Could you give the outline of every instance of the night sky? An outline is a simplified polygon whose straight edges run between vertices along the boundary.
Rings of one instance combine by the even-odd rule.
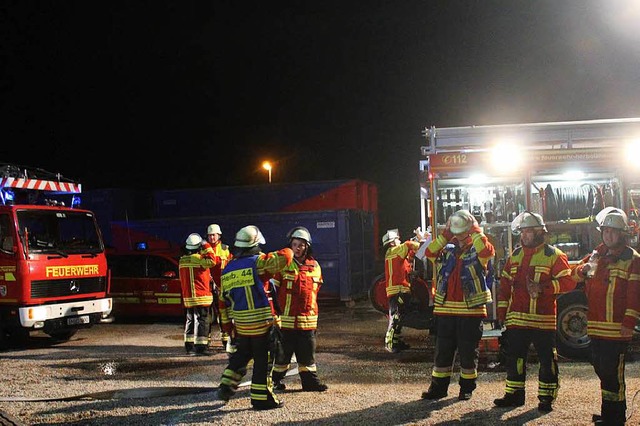
[[[640,18],[637,1],[605,0],[349,1],[115,1],[1,1],[1,161],[43,168],[82,182],[84,190],[99,188],[142,188],[159,189],[266,184],[268,175],[259,167],[264,158],[274,161],[273,182],[295,182],[358,178],[378,184],[381,231],[394,226],[406,231],[419,224],[418,166],[423,128],[632,117],[640,116]]]

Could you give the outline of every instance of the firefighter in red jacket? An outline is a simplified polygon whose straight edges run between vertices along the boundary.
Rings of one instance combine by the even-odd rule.
[[[210,321],[211,326],[209,334],[211,337],[213,330],[213,324],[220,323],[220,311],[224,302],[220,297],[221,272],[227,264],[231,257],[230,251],[228,246],[221,241],[222,230],[218,224],[210,224],[207,228],[207,241],[210,245],[210,252],[208,252],[215,262],[215,264],[211,269],[211,273],[213,301],[210,311],[211,316]],[[221,333],[222,347],[226,347],[229,336],[220,329]]]
[[[210,284],[211,277],[210,268],[216,264],[210,254],[211,248],[207,242],[203,241],[199,234],[189,234],[185,244],[185,254],[179,258],[179,272],[181,284],[182,296],[186,316],[184,334],[184,341],[185,349],[188,355],[205,355],[209,342],[209,310],[213,300]]]
[[[602,241],[591,254],[582,259],[581,263],[574,268],[572,278],[577,282],[585,281],[584,290],[588,300],[587,331],[591,340],[592,364],[596,373],[600,380],[601,396],[601,413],[594,415],[592,420],[597,424],[618,426],[626,423],[626,388],[624,375],[627,350],[640,314],[640,254],[629,246],[629,227],[626,215],[621,209],[607,207],[596,216]]]
[[[318,379],[315,357],[316,345],[316,333],[318,322],[318,305],[317,301],[318,293],[323,283],[321,267],[312,255],[312,241],[310,233],[306,227],[296,227],[288,232],[289,247],[293,250],[294,260],[288,268],[280,273],[276,274],[273,280],[277,290],[277,306],[279,310],[280,325],[283,336],[283,352],[280,357],[276,358],[272,375],[275,389],[284,390],[286,387],[282,380],[290,366],[291,357],[294,353],[297,360],[302,391],[314,391],[319,392],[326,391],[329,387]]]
[[[411,286],[409,276],[412,268],[408,259],[413,256],[420,246],[420,242],[409,240],[402,243],[397,229],[387,231],[382,238],[383,248],[385,252],[385,267],[386,293],[389,307],[388,318],[388,327],[385,337],[385,349],[390,352],[397,353],[410,347],[402,339],[402,320],[405,313],[405,309],[411,298]]]
[[[435,358],[429,389],[422,393],[422,398],[432,400],[444,398],[448,393],[456,352],[459,356],[460,372],[458,400],[469,400],[476,386],[479,352],[478,347],[483,331],[482,321],[487,315],[486,304],[492,301],[491,292],[487,283],[489,263],[495,254],[494,248],[482,231],[473,215],[468,210],[457,210],[447,221],[446,229],[428,245],[425,254],[428,259],[436,264],[437,276],[434,313],[437,319],[436,328]]]
[[[293,260],[293,251],[289,248],[262,254],[260,245],[266,242],[257,226],[249,225],[236,232],[233,257],[222,272],[221,283],[221,294],[226,303],[221,312],[221,323],[223,330],[231,335],[235,334],[234,343],[236,350],[230,354],[229,362],[223,373],[217,393],[220,400],[227,401],[236,393],[240,382],[246,373],[249,361],[253,359],[252,377],[250,394],[252,408],[259,410],[266,410],[281,407],[283,404],[274,393],[272,384],[270,366],[269,338],[271,329],[274,324],[273,307],[265,288],[265,282],[275,274],[287,268]]]
[[[497,407],[512,407],[525,405],[525,394],[526,365],[529,347],[533,343],[537,353],[540,365],[538,379],[538,410],[548,412],[552,410],[552,403],[556,399],[559,386],[556,341],[556,296],[571,290],[575,287],[567,257],[562,251],[545,243],[546,226],[541,215],[525,211],[512,221],[512,231],[520,236],[520,246],[512,252],[503,269],[499,287],[497,311],[499,323],[505,325],[504,337],[506,341],[506,363],[507,373],[505,393],[504,397],[493,400]]]

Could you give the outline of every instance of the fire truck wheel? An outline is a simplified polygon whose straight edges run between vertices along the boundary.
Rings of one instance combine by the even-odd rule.
[[[369,299],[373,307],[378,311],[385,314],[388,314],[389,307],[388,306],[388,301],[386,295],[386,286],[385,273],[379,275],[374,278],[368,292]]]
[[[67,341],[77,333],[77,330],[64,330],[60,331],[57,331],[48,333],[49,336],[55,340],[58,341],[62,342]]]
[[[590,352],[590,339],[587,333],[587,302],[585,294],[579,290],[575,290],[562,295],[557,300],[557,347],[559,355],[567,358],[578,359],[588,359]]]

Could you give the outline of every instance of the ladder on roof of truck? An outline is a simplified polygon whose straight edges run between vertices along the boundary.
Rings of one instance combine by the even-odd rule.
[[[81,184],[70,179],[66,178],[59,173],[54,173],[38,168],[32,168],[5,163],[0,163],[0,190],[9,189],[46,191],[51,193],[60,194],[77,194],[81,193]]]
[[[621,119],[610,119],[558,122],[492,125],[440,128],[432,127],[423,129],[423,135],[427,140],[427,145],[421,147],[421,155],[426,156],[440,152],[468,150],[481,150],[495,143],[498,138],[510,138],[516,140],[533,149],[557,149],[607,147],[615,146],[624,140],[634,136],[640,138],[640,118],[625,118]]]

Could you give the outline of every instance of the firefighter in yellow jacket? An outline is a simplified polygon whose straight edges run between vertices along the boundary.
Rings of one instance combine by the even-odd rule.
[[[211,277],[209,268],[214,266],[215,262],[210,255],[211,248],[207,242],[202,240],[199,234],[194,233],[189,235],[185,243],[185,254],[179,258],[179,272],[181,284],[182,296],[186,316],[184,334],[184,341],[185,349],[188,355],[205,355],[209,342],[209,310],[213,300],[210,284]]]
[[[458,400],[469,400],[476,386],[479,352],[478,347],[483,331],[482,321],[487,315],[486,304],[492,301],[491,292],[487,284],[490,262],[495,253],[494,248],[482,231],[473,215],[468,210],[457,210],[447,221],[446,229],[428,245],[425,254],[428,259],[435,263],[437,274],[434,314],[437,318],[436,329],[435,359],[429,389],[422,393],[422,398],[432,400],[440,399],[446,397],[450,382],[456,353],[458,353],[460,366],[459,392]]]
[[[409,275],[412,270],[412,266],[408,260],[419,248],[420,242],[409,240],[401,242],[397,228],[386,232],[382,239],[385,256],[384,262],[386,285],[386,293],[389,307],[388,318],[388,327],[385,337],[385,349],[390,352],[397,353],[410,347],[402,339],[402,320],[411,297],[411,287]]]
[[[307,227],[295,227],[288,232],[289,247],[293,250],[294,260],[286,270],[275,275],[273,281],[277,289],[277,306],[283,338],[283,353],[276,359],[272,374],[275,389],[284,390],[286,387],[282,380],[290,366],[292,355],[296,356],[302,388],[306,392],[322,392],[327,390],[328,386],[318,380],[315,356],[316,346],[316,334],[318,322],[318,308],[317,297],[323,283],[322,270],[316,259],[312,255],[312,239]]]
[[[240,382],[246,373],[249,360],[254,359],[250,394],[252,408],[259,410],[278,408],[284,405],[274,393],[271,378],[269,344],[269,335],[274,322],[273,307],[263,284],[275,274],[286,269],[293,260],[293,252],[289,247],[274,252],[262,253],[259,245],[266,243],[258,227],[250,225],[241,229],[236,233],[233,257],[222,272],[221,285],[221,293],[226,305],[221,312],[221,324],[224,331],[235,337],[233,342],[236,349],[230,356],[229,362],[223,373],[218,390],[218,398],[227,402],[236,392]]]
[[[601,413],[594,415],[592,419],[595,424],[618,426],[626,423],[626,400],[625,369],[627,350],[640,314],[640,254],[629,245],[629,227],[626,215],[621,209],[607,207],[596,216],[603,241],[592,254],[586,256],[573,271],[572,278],[577,282],[585,281],[584,290],[588,299],[587,331],[591,340],[592,364],[600,381],[601,397]]]
[[[576,285],[570,277],[571,271],[567,257],[562,251],[545,243],[546,226],[541,215],[525,211],[512,221],[512,231],[520,236],[521,245],[512,252],[503,269],[500,279],[497,310],[498,322],[507,326],[503,334],[506,341],[506,361],[507,375],[504,397],[493,400],[497,407],[512,407],[525,405],[525,384],[527,359],[529,347],[533,342],[540,364],[538,379],[538,411],[548,412],[552,410],[552,403],[556,399],[559,386],[556,341],[556,295],[572,290]]]

